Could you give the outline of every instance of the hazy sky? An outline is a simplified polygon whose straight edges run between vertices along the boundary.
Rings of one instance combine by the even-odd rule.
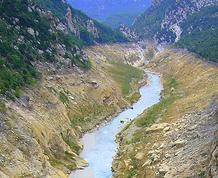
[[[151,4],[151,0],[68,0],[68,1],[73,7],[81,10],[91,17],[96,19],[99,20],[103,20],[108,17],[116,14],[131,13],[138,13],[143,11]]]

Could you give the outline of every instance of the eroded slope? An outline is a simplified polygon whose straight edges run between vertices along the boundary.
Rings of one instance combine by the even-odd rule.
[[[148,109],[137,119],[128,125],[119,136],[118,139],[120,145],[119,152],[113,163],[114,177],[168,177],[190,177],[199,176],[208,177],[217,177],[217,121],[218,71],[217,67],[202,61],[187,52],[174,50],[170,49],[158,54],[148,67],[162,75],[163,82],[164,86],[163,97],[160,103]]]
[[[19,98],[17,98],[13,101],[2,98],[5,102],[6,106],[1,102],[0,107],[0,114],[1,126],[0,136],[1,140],[0,147],[0,173],[1,177],[61,177],[65,177],[71,170],[85,166],[87,163],[79,158],[78,154],[82,147],[78,142],[80,137],[83,132],[88,130],[110,118],[110,116],[120,111],[132,101],[131,94],[135,92],[138,87],[138,82],[142,77],[142,71],[125,64],[122,57],[131,47],[119,46],[122,51],[119,55],[112,55],[114,46],[101,47],[94,47],[85,50],[92,63],[91,69],[87,71],[83,71],[76,67],[72,68],[56,69],[56,64],[46,63],[37,63],[36,66],[42,74],[42,79],[33,87],[26,88]],[[113,67],[119,69],[119,65],[130,68],[138,75],[132,75],[131,85],[129,92],[124,94],[121,87],[122,85],[113,78],[109,68]],[[105,53],[99,52],[98,48],[101,48]],[[129,55],[128,59],[130,62],[133,58]]]

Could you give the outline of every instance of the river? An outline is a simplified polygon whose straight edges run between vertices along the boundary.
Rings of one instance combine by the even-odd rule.
[[[150,72],[146,72],[148,76],[148,84],[140,88],[140,92],[141,96],[139,100],[134,104],[133,103],[133,108],[124,111],[110,121],[110,122],[98,129],[96,129],[89,133],[85,134],[81,140],[81,142],[84,146],[84,148],[80,155],[83,158],[89,163],[89,166],[82,170],[73,171],[69,178],[112,178],[112,173],[111,169],[113,158],[116,154],[117,150],[117,145],[115,141],[117,133],[125,126],[119,121],[123,120],[127,122],[134,119],[139,115],[147,108],[159,102],[160,100],[160,95],[162,88],[161,82],[160,80],[160,76],[154,73]]]

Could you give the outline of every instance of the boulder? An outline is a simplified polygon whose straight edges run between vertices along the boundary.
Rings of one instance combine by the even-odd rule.
[[[173,143],[173,147],[175,147],[180,148],[184,146],[187,142],[186,140],[179,139],[174,142]]]
[[[164,177],[167,172],[168,172],[169,169],[170,168],[165,165],[163,165],[159,168],[158,173],[161,177]]]
[[[152,162],[149,158],[142,166],[142,167],[149,166],[150,166]]]
[[[155,124],[150,127],[146,129],[146,133],[148,133],[157,132],[162,130],[166,128],[166,126],[167,128],[169,124],[167,123],[161,123],[159,124]]]
[[[84,160],[78,160],[77,163],[77,168],[79,169],[83,169],[88,166],[88,162]]]
[[[145,154],[141,152],[140,152],[136,154],[135,157],[137,160],[142,160],[144,158]]]
[[[170,129],[170,127],[166,127],[163,129],[164,132],[168,132]]]
[[[30,35],[35,36],[35,33],[33,29],[29,27],[28,29],[27,27],[27,31]]]
[[[21,96],[20,98],[21,102],[24,107],[29,107],[29,104],[30,100],[29,96]]]

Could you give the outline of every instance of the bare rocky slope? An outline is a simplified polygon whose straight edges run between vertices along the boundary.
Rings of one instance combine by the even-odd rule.
[[[218,67],[202,61],[193,55],[181,50],[169,49],[161,52],[157,54],[146,68],[161,74],[164,87],[164,89],[160,103],[148,109],[134,121],[126,125],[123,131],[118,135],[117,140],[119,144],[119,151],[113,163],[114,177],[132,177],[136,178],[151,177],[164,177],[168,178],[183,177],[217,177],[218,173],[217,160],[217,129],[217,116],[218,110],[217,106],[218,86],[217,80],[218,72]]]

